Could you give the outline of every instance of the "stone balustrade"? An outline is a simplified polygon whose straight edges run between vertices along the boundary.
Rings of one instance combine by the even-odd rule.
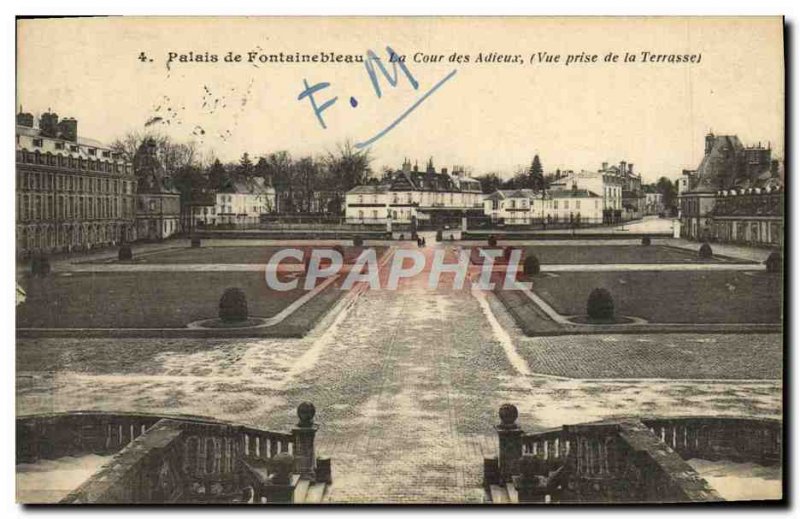
[[[112,460],[64,499],[64,503],[150,503],[291,502],[294,498],[294,488],[317,481],[317,459],[314,452],[314,438],[317,428],[313,421],[315,409],[309,402],[298,406],[299,424],[288,434],[201,418],[184,416],[166,417],[145,414],[85,412],[30,416],[17,418],[17,462],[34,462],[39,459],[52,459],[67,455],[96,454],[115,454]],[[319,481],[324,484],[330,483],[330,459],[320,461],[321,468]]]
[[[765,465],[780,463],[782,452],[782,423],[777,420],[739,417],[716,417],[712,416],[623,418],[563,427],[526,435],[516,422],[518,413],[514,405],[506,404],[500,408],[501,425],[496,426],[499,440],[499,457],[484,460],[484,483],[489,500],[532,502],[683,502],[718,501],[723,499],[685,461],[694,458],[716,461],[753,462]]]

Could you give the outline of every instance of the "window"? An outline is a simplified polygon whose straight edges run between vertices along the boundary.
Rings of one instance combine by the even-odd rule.
[[[33,141],[33,146],[36,147],[42,147],[43,145],[43,139],[38,138],[34,138]]]
[[[78,152],[78,146],[76,145],[70,145],[70,152]]]
[[[102,151],[102,157],[107,158],[109,158],[111,153],[109,152],[111,151]]]
[[[577,200],[575,203],[575,209],[580,209],[580,200]]]
[[[55,142],[55,149],[58,150],[64,150],[65,148],[65,146],[63,142]]]
[[[97,150],[93,148],[88,148],[87,151],[88,155],[92,156],[96,156],[96,152]]]

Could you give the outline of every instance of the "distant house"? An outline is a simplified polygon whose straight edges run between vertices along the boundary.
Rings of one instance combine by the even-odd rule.
[[[406,159],[401,169],[394,172],[378,184],[358,186],[348,192],[345,199],[346,205],[345,215],[347,223],[384,223],[388,222],[407,223],[414,221],[435,224],[482,213],[482,196],[480,182],[467,176],[461,168],[456,170],[450,175],[445,167],[438,173],[430,160],[424,173]]]
[[[555,189],[542,192],[529,189],[505,190],[498,190],[484,198],[483,204],[484,214],[494,222],[502,223],[506,225],[527,225],[539,223],[562,223],[567,222],[603,223],[603,202],[602,197],[591,191],[584,189],[578,189],[574,184],[572,189]]]
[[[641,191],[641,180],[638,176],[633,174],[633,164],[628,164],[623,161],[617,166],[609,166],[606,161],[598,171],[587,171],[583,170],[578,172],[568,171],[550,183],[550,188],[556,190],[569,191],[573,189],[582,189],[595,194],[601,197],[602,220],[606,223],[616,223],[624,218],[629,219],[640,217],[640,213],[630,201],[640,195],[634,193],[637,189]],[[626,199],[629,210],[625,211]]]
[[[227,186],[216,193],[211,193],[196,197],[191,209],[194,226],[218,225],[223,224],[255,224],[260,222],[261,215],[275,211],[276,197],[275,189],[265,183],[264,179],[256,177],[251,179],[233,181]]]

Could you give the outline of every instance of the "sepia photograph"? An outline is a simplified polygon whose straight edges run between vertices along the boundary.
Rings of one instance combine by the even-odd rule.
[[[16,17],[15,107],[14,229],[6,233],[15,271],[14,407],[16,503],[27,505],[540,505],[787,504],[784,316],[786,284],[786,22],[782,16],[123,16]]]

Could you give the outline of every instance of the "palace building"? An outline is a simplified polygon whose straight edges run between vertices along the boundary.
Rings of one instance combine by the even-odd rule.
[[[156,141],[152,138],[147,138],[140,146],[133,157],[133,164],[138,182],[138,188],[136,214],[136,226],[139,239],[150,240],[159,240],[170,237],[180,231],[181,210],[180,205],[180,192],[173,184],[158,156]]]
[[[20,111],[16,117],[16,230],[17,254],[24,256],[37,253],[66,252],[136,240],[134,203],[137,187],[131,163],[102,143],[79,135],[77,119],[69,118],[60,120],[57,114],[49,112],[43,114],[36,125],[33,114]]]
[[[771,148],[759,145],[744,147],[736,135],[716,135],[709,133],[705,139],[705,150],[703,159],[695,172],[686,176],[689,183],[688,188],[679,194],[680,208],[681,236],[687,239],[732,242],[759,245],[781,245],[783,240],[784,175],[781,162],[771,158]]]

